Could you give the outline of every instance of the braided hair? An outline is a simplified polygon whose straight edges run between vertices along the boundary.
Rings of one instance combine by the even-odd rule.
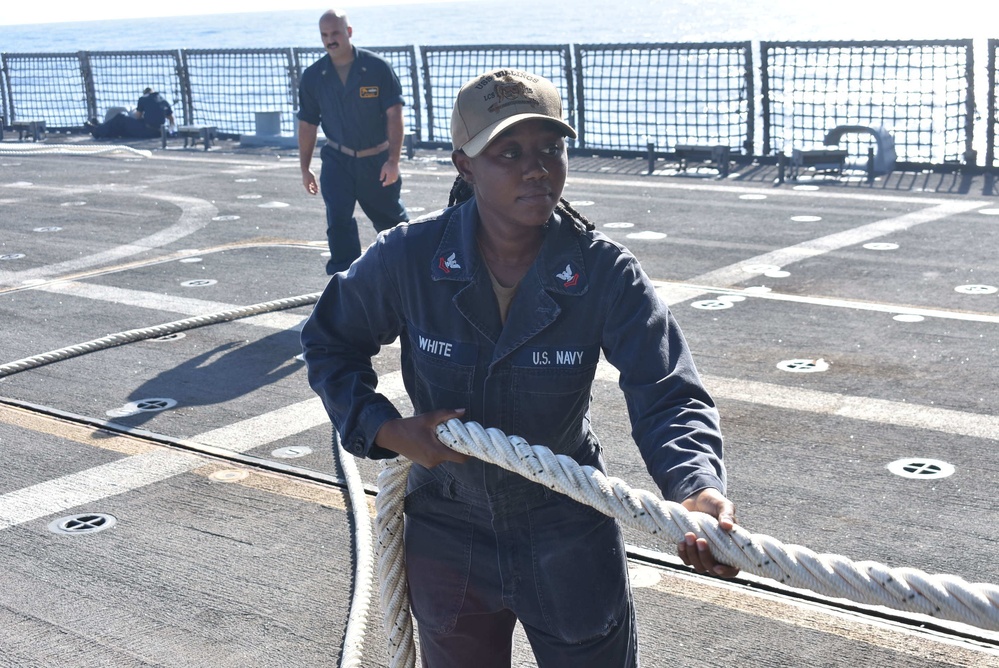
[[[560,197],[559,204],[555,207],[555,212],[570,219],[577,234],[596,229],[594,225],[582,214],[572,207],[565,198]],[[455,180],[449,194],[448,207],[464,202],[471,198],[474,194],[472,187],[459,175]]]

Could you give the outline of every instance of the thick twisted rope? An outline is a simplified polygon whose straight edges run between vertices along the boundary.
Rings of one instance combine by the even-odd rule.
[[[404,537],[404,499],[407,478],[411,463],[403,457],[385,461],[377,480],[379,489],[376,501],[377,515],[376,523],[378,536],[380,597],[384,626],[390,657],[390,668],[414,668],[416,659],[416,650],[412,617],[409,610],[408,587],[405,570]]]
[[[145,157],[152,157],[151,151],[143,149],[136,149],[130,146],[113,144],[100,146],[86,145],[65,145],[43,144],[34,144],[20,147],[15,149],[0,146],[0,156],[25,156],[38,154],[55,155],[95,155],[119,152],[126,152]]]
[[[177,332],[226,321],[234,320],[269,312],[313,304],[317,301],[321,293],[312,293],[304,295],[276,300],[205,315],[197,316],[159,325],[120,332],[86,342],[0,365],[0,378],[55,362],[96,351],[141,340],[163,336]]]
[[[357,668],[362,665],[364,640],[367,628],[374,568],[373,546],[367,497],[353,456],[344,450],[334,429],[335,451],[346,481],[352,516],[354,521],[355,549],[354,590],[344,636],[340,668]]]
[[[680,504],[663,500],[648,491],[630,489],[622,480],[607,476],[592,467],[580,465],[569,456],[555,454],[545,446],[529,445],[525,440],[472,422],[464,423],[455,419],[437,426],[437,437],[452,449],[516,473],[596,509],[632,527],[667,537],[678,544],[688,531],[706,539],[717,559],[747,572],[828,596],[919,613],[995,631],[999,630],[999,586],[981,583],[973,584],[953,575],[932,575],[913,568],[891,568],[873,561],[853,562],[841,555],[816,553],[802,546],[786,545],[769,536],[750,533],[737,524],[730,533],[720,529],[716,519],[706,514],[688,511]],[[383,603],[392,590],[405,601],[406,586],[404,565],[390,560],[401,553],[402,496],[406,477],[401,475],[402,483],[392,479],[392,492],[378,502],[379,514],[391,515],[398,526],[392,537],[391,551],[385,548],[379,564]],[[410,615],[408,608],[390,613],[382,606],[394,629],[413,623],[399,620],[398,614]],[[398,649],[401,655],[413,654],[413,650],[403,647]],[[392,666],[414,666],[393,660]],[[389,646],[394,658],[397,647],[394,643]]]

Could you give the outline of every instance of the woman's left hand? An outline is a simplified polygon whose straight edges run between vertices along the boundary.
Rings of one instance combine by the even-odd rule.
[[[720,577],[729,578],[735,577],[739,573],[739,569],[716,561],[706,539],[697,537],[694,533],[688,532],[682,542],[677,545],[678,554],[684,563],[692,567],[699,573],[709,573]],[[706,488],[683,500],[682,505],[689,511],[701,512],[713,516],[718,520],[720,529],[730,531],[735,525],[735,505],[717,490],[712,488]]]

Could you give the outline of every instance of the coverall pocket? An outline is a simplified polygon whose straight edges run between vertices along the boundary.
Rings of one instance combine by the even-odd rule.
[[[416,621],[427,630],[439,634],[447,633],[454,629],[463,603],[470,573],[473,527],[469,522],[470,506],[450,498],[443,491],[441,482],[433,481],[422,485],[406,496],[405,548],[407,573],[411,603]]]
[[[474,373],[474,367],[445,362],[417,352],[414,356],[415,375],[414,380],[415,389],[414,406],[417,413],[444,408],[454,409],[461,408],[470,408]]]
[[[550,447],[558,453],[562,451],[561,444],[572,445],[578,441],[582,420],[589,408],[591,388],[596,365],[579,368],[530,368],[514,367],[511,397],[514,403],[513,419],[515,434],[532,434],[533,442]],[[538,419],[539,414],[544,416],[543,420]]]
[[[568,644],[582,643],[603,637],[620,625],[626,623],[630,612],[630,596],[625,548],[619,528],[614,520],[591,508],[557,493],[548,504],[529,510],[535,581],[537,589],[541,619],[528,622],[546,630],[551,635]]]

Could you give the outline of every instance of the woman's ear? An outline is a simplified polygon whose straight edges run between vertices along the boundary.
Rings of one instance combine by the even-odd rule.
[[[462,150],[456,150],[452,152],[452,162],[463,180],[471,186],[474,182],[474,177],[472,176],[471,165],[471,160]]]

